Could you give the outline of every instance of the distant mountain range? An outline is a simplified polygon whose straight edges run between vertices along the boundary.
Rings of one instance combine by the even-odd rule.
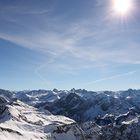
[[[140,90],[135,90],[131,89],[124,91],[112,92],[114,91],[98,91],[100,92],[88,91],[83,89],[59,90],[56,89],[52,90],[42,90],[20,91],[10,91],[1,89],[0,92],[0,140],[7,140],[9,137],[13,140],[21,139],[32,140],[40,139],[47,140],[97,140],[140,140]]]

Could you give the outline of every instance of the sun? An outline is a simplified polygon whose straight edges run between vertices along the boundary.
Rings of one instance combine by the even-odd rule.
[[[131,12],[132,6],[132,0],[113,0],[113,9],[116,13],[121,15],[125,15],[129,14],[130,10]]]

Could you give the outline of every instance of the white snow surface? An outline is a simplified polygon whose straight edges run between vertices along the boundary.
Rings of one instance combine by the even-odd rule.
[[[43,112],[41,112],[35,108],[25,104],[24,103],[20,101],[16,101],[10,105],[7,105],[5,111],[0,116],[0,140],[9,140],[7,139],[14,140],[53,140],[55,136],[57,139],[55,140],[76,140],[76,138],[74,134],[73,129],[68,130],[66,133],[59,133],[53,132],[58,129],[56,128],[59,126],[67,125],[71,125],[75,123],[73,120],[63,116],[55,116],[49,113],[48,114]]]

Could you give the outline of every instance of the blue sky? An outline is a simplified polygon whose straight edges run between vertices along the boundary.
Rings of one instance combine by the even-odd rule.
[[[32,89],[51,89],[55,88],[62,89],[81,88],[85,88],[89,90],[119,90],[131,88],[140,88],[140,12],[139,8],[140,4],[140,0],[133,0],[133,10],[128,15],[124,16],[117,15],[112,9],[111,0],[35,0],[0,0],[0,77],[0,88],[15,90]]]

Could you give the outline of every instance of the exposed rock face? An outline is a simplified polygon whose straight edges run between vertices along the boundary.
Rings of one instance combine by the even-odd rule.
[[[0,113],[1,115],[6,108],[6,104],[9,102],[5,99],[5,97],[0,96]]]
[[[93,139],[100,140],[140,140],[140,117],[137,117],[133,119],[132,120],[123,122],[119,125],[112,124],[108,125],[102,126],[97,125],[95,122],[87,122],[82,124],[81,127],[85,133],[85,138],[89,140],[95,140]]]
[[[125,122],[120,125],[114,125],[116,126],[110,125],[104,127],[103,126],[101,130],[102,134],[99,138],[101,140],[113,140],[111,139],[118,140],[140,140],[140,118],[138,117],[139,118],[134,118],[136,119],[129,121],[131,122]]]
[[[11,99],[14,93],[15,92],[7,91],[9,90],[0,89],[0,96],[2,96],[8,99]]]
[[[64,97],[59,100],[58,100],[51,104],[49,103],[45,104],[45,109],[49,110],[50,111],[55,114],[61,115],[68,116],[71,118],[75,119],[76,121],[81,122],[83,117],[83,112],[90,107],[91,104],[89,103],[84,99],[78,95],[74,93],[70,93],[68,96]]]

